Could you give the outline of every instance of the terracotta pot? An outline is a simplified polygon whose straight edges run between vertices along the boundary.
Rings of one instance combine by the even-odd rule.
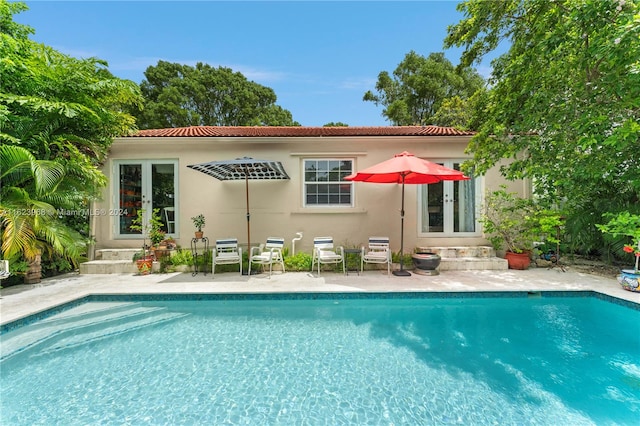
[[[142,275],[146,275],[150,273],[152,268],[153,262],[153,261],[154,260],[145,258],[146,259],[140,259],[136,260],[136,264],[139,272]]]
[[[203,237],[203,233],[201,230],[200,232],[196,231],[195,234],[195,238],[200,239]]]
[[[621,274],[617,278],[618,282],[619,282],[623,289],[634,292],[640,292],[640,273],[636,273],[633,269],[625,269],[621,271]]]
[[[510,252],[505,252],[505,258],[508,262],[509,269],[522,270],[528,269],[530,265],[531,261],[530,254],[529,252],[518,253]]]
[[[158,248],[154,249],[154,255],[156,260],[160,260],[161,258],[169,255],[169,253],[166,247],[167,246],[158,246]]]

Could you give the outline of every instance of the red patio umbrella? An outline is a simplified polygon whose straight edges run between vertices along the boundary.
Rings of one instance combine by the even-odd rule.
[[[391,183],[402,184],[401,228],[400,265],[400,271],[393,271],[393,274],[399,276],[409,276],[410,272],[403,270],[403,240],[404,218],[404,188],[405,184],[429,184],[447,180],[453,181],[466,180],[470,179],[461,172],[443,166],[417,157],[406,151],[404,151],[390,159],[362,170],[354,174],[345,177],[345,180],[366,182],[373,183]]]

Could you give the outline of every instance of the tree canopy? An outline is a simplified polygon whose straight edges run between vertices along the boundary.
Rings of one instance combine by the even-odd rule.
[[[382,115],[395,125],[427,125],[434,124],[434,117],[444,103],[449,112],[442,112],[438,118],[441,125],[460,125],[465,128],[468,124],[468,117],[460,113],[459,108],[466,109],[465,101],[484,86],[484,79],[474,70],[469,67],[456,68],[442,53],[432,53],[426,58],[411,50],[394,71],[392,77],[386,70],[379,73],[375,89],[377,94],[367,90],[362,100],[373,102],[384,107]],[[453,105],[459,111],[451,112]]]
[[[25,4],[0,1],[0,139],[2,147],[0,154],[0,195],[0,233],[3,254],[10,257],[21,256],[30,261],[38,252],[62,256],[74,263],[84,251],[76,245],[87,241],[88,235],[81,239],[75,229],[82,228],[86,233],[88,218],[84,217],[84,224],[70,224],[70,220],[58,213],[59,209],[81,211],[87,208],[89,202],[97,197],[107,180],[99,168],[105,159],[113,138],[128,133],[134,129],[134,117],[125,111],[142,104],[139,88],[134,82],[114,77],[108,70],[105,62],[96,58],[76,59],[29,39],[34,30],[13,20],[13,15],[28,9]]]
[[[299,126],[294,121],[290,112],[275,104],[277,97],[272,89],[248,80],[240,73],[224,67],[215,68],[203,63],[197,63],[195,67],[163,61],[159,61],[156,66],[149,66],[145,72],[146,79],[141,83],[141,92],[145,99],[145,109],[137,114],[139,128],[163,128],[205,125],[218,126],[251,126],[255,125],[276,126]]]
[[[465,48],[461,60],[463,67],[475,63],[505,40],[510,44],[509,50],[493,61],[492,87],[485,103],[486,120],[468,148],[473,157],[470,165],[479,174],[505,159],[514,160],[500,170],[509,179],[527,177],[534,179],[536,193],[549,200],[567,206],[584,229],[594,229],[584,225],[599,221],[603,210],[640,209],[640,18],[638,2],[619,0],[585,2],[581,0],[507,0],[499,2],[468,0],[457,5],[466,18],[449,28],[444,47],[456,46]]]
[[[4,143],[17,144],[26,148],[40,159],[71,158],[77,150],[98,164],[104,159],[113,137],[127,134],[134,126],[134,118],[124,110],[141,104],[140,90],[134,82],[117,78],[108,71],[106,62],[97,58],[77,59],[61,53],[47,46],[34,42],[27,37],[35,32],[32,28],[13,22],[12,15],[28,9],[23,3],[10,3],[2,1],[0,5],[0,23],[2,27],[0,49],[0,72],[2,84],[0,90],[0,134]],[[45,144],[43,137],[49,138]]]

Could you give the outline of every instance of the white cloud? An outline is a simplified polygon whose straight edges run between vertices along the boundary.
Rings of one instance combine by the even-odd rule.
[[[224,64],[220,65],[231,69],[235,72],[239,72],[245,76],[248,80],[257,81],[264,83],[282,81],[290,77],[290,74],[285,72],[267,70],[257,69],[249,66],[241,65],[224,65]]]
[[[377,79],[373,78],[349,78],[344,80],[338,84],[339,89],[356,90],[361,90],[366,91],[374,88],[377,81]]]

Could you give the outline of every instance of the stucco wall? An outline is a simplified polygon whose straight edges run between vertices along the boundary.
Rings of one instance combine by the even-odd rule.
[[[469,140],[468,136],[330,137],[227,138],[223,137],[171,138],[121,138],[115,140],[104,170],[110,182],[104,193],[103,201],[96,204],[95,209],[112,209],[116,188],[112,181],[115,161],[123,159],[178,159],[178,197],[177,201],[178,221],[176,240],[184,247],[189,247],[194,230],[190,217],[203,213],[208,221],[203,231],[210,240],[233,236],[243,243],[247,241],[245,185],[243,181],[221,181],[186,167],[191,164],[248,156],[260,159],[281,161],[291,179],[286,181],[249,181],[249,193],[251,217],[251,244],[255,245],[270,236],[283,236],[289,245],[298,232],[303,232],[304,238],[296,244],[296,251],[311,252],[313,236],[333,236],[337,244],[348,246],[360,246],[372,235],[390,236],[393,252],[400,249],[400,221],[401,187],[394,184],[355,183],[355,207],[351,209],[321,208],[303,208],[303,160],[311,158],[353,157],[355,171],[389,159],[395,154],[406,150],[422,158],[438,160],[465,158],[464,152]],[[463,238],[418,238],[417,219],[417,186],[407,185],[405,195],[404,247],[406,252],[417,246],[447,246],[488,244],[481,235]],[[116,239],[114,222],[118,218],[110,215],[93,216],[93,228],[97,242],[96,248],[140,247],[142,241],[132,238]],[[482,190],[497,188],[503,181],[494,169],[484,177]],[[509,188],[523,195],[528,195],[528,184],[524,182],[510,183]]]

